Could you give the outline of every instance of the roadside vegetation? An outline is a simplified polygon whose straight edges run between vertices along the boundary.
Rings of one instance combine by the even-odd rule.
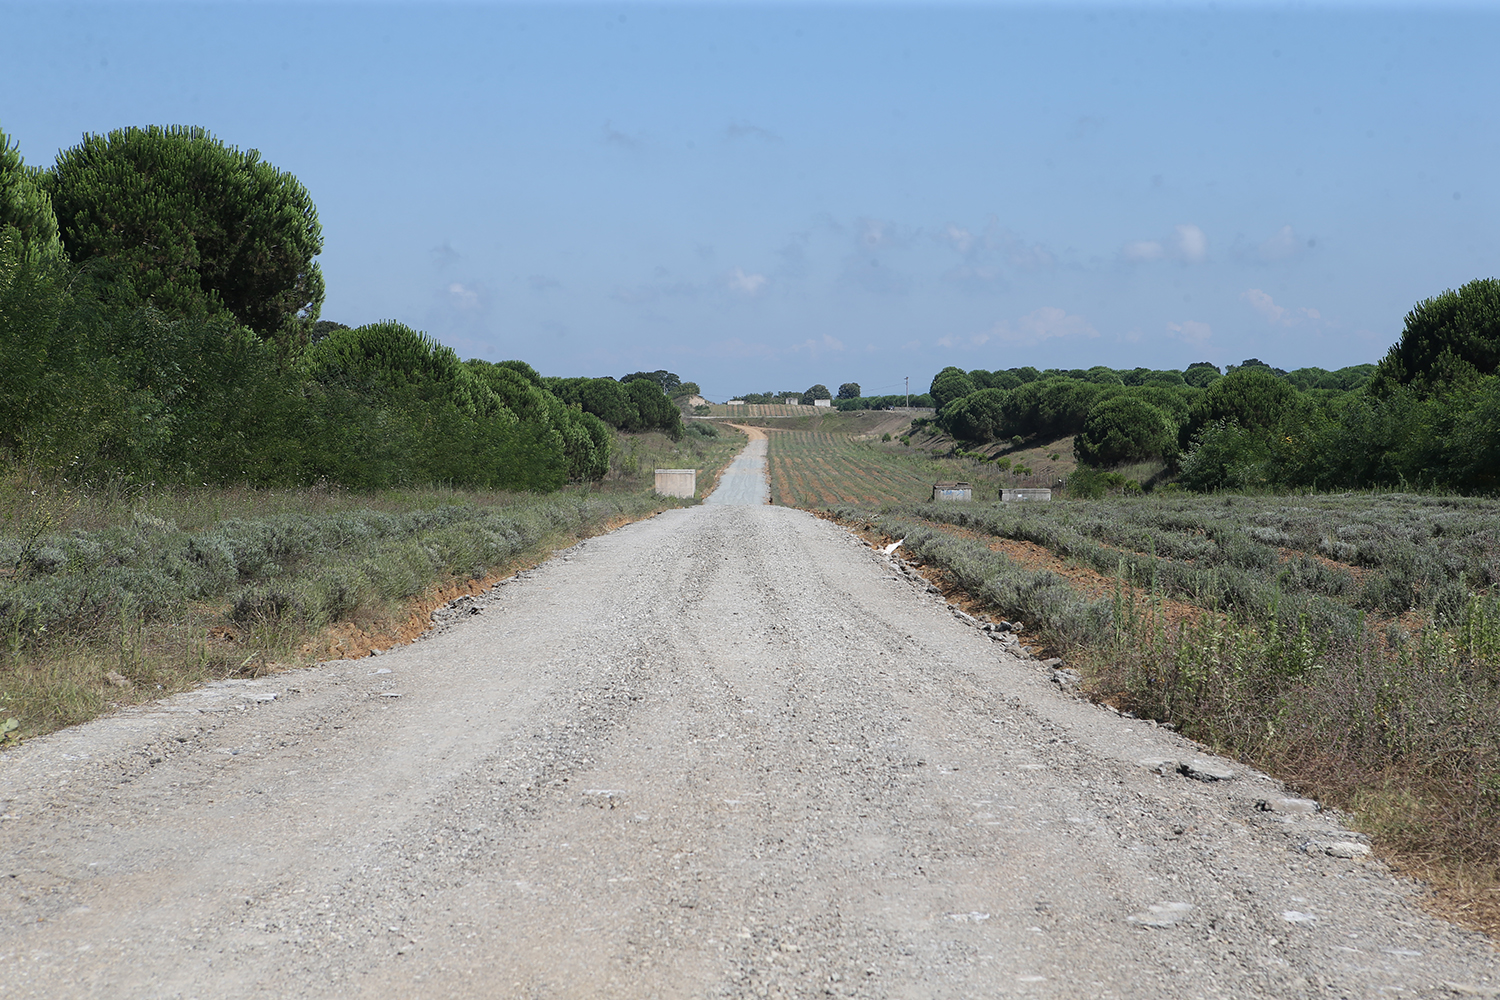
[[[196,128],[147,127],[87,136],[47,168],[32,167],[0,132],[0,583],[0,746],[89,718],[115,705],[154,698],[217,677],[244,676],[329,658],[364,655],[416,636],[436,603],[486,584],[573,541],[681,503],[652,495],[656,466],[700,468],[704,493],[744,439],[732,429],[683,424],[681,401],[699,390],[666,370],[600,378],[544,377],[524,361],[465,360],[419,331],[389,320],[356,327],[322,319],[321,229],[311,195],[295,177]]]
[[[711,428],[674,442],[662,433],[614,435],[611,468],[601,482],[540,494],[436,486],[375,490],[333,486],[274,488],[246,485],[182,487],[139,486],[119,482],[82,488],[51,478],[14,472],[0,483],[0,720],[8,743],[87,720],[114,707],[168,695],[213,679],[254,676],[324,660],[362,656],[409,641],[425,629],[429,612],[452,597],[475,592],[573,542],[686,503],[652,493],[655,466],[700,468],[700,498],[745,440],[730,428]]]
[[[1500,936],[1500,563],[1500,502],[1491,499],[1405,494],[1276,497],[1196,496],[1178,494],[1055,503],[828,505],[828,514],[883,541],[905,538],[903,551],[971,610],[1023,623],[1028,644],[1080,671],[1086,693],[1126,711],[1164,722],[1218,750],[1276,774],[1303,792],[1350,811],[1398,868],[1432,883],[1441,912]]]
[[[1184,371],[1109,368],[987,371],[946,368],[930,384],[939,427],[970,448],[1008,440],[1016,444],[1072,436],[1078,463],[1103,474],[1130,465],[1151,467],[1145,480],[1123,477],[1106,485],[1149,489],[1166,483],[1200,492],[1359,489],[1441,489],[1465,493],[1494,493],[1500,482],[1500,279],[1479,279],[1418,303],[1407,316],[1399,339],[1380,362],[1329,371],[1312,367],[1287,372],[1254,358],[1223,371],[1209,362],[1194,363]]]

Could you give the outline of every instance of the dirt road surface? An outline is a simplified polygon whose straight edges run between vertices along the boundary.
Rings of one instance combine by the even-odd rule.
[[[220,998],[1207,997],[1497,996],[1496,952],[1486,940],[1429,918],[1330,813],[1301,814],[1274,783],[1236,764],[1229,780],[1196,780],[1226,768],[1168,731],[1071,699],[1039,664],[1017,658],[886,558],[835,526],[793,509],[718,503],[674,511],[585,542],[443,617],[428,639],[376,657],[202,690],[33,741],[0,757],[0,997]]]

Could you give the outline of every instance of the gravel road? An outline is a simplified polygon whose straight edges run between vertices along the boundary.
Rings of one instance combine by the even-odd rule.
[[[476,599],[443,611],[428,638],[381,656],[204,689],[33,741],[0,757],[0,997],[517,997],[1332,997],[1500,995],[1497,953],[1486,940],[1427,917],[1332,813],[1305,813],[1265,776],[1209,758],[1171,732],[1077,701],[1051,680],[1052,672],[954,614],[924,583],[838,527],[796,510],[758,504],[715,504],[673,511],[582,543]]]

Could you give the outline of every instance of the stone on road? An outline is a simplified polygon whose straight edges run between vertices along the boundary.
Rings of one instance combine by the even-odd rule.
[[[1201,749],[1163,729],[1101,710],[1059,691],[1040,668],[960,621],[881,553],[812,514],[760,504],[718,504],[671,511],[580,544],[487,594],[484,615],[459,615],[424,640],[380,657],[208,688],[29,742],[0,758],[0,998],[327,997],[1267,997],[1437,996],[1454,983],[1480,992],[1500,984],[1488,941],[1421,914],[1408,888],[1358,852],[1332,812],[1263,809],[1286,791],[1244,767],[1233,781],[1204,782],[1141,761],[1203,760]]]

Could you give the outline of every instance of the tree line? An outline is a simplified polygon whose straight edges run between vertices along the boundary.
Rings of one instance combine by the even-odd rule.
[[[1087,467],[1106,470],[1132,463],[1161,462],[1163,477],[1193,490],[1331,489],[1412,486],[1475,493],[1496,492],[1500,482],[1500,280],[1480,279],[1421,302],[1407,315],[1401,338],[1380,362],[1330,371],[1311,367],[1287,372],[1252,358],[1225,371],[1203,361],[1183,371],[1019,368],[995,372],[947,367],[934,378],[930,390],[940,427],[961,441],[981,444],[998,441],[1041,442],[1074,435],[1074,456]]]
[[[461,361],[451,349],[396,321],[351,327],[319,319],[325,286],[316,260],[323,241],[315,206],[301,182],[250,152],[227,146],[200,128],[149,126],[87,136],[45,169],[30,166],[0,131],[0,451],[0,460],[55,472],[74,481],[307,483],[325,479],[360,488],[435,482],[496,488],[544,490],[605,475],[613,429],[682,435],[681,416],[668,395],[684,384],[671,372],[635,372],[620,380],[543,378],[525,362]]]

